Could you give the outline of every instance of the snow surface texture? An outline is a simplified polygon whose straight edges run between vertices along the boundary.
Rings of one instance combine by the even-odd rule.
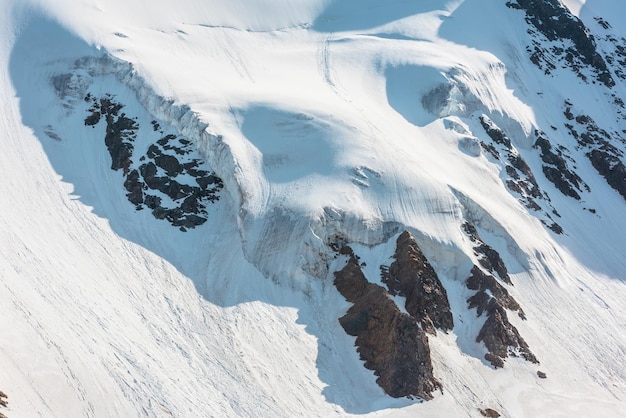
[[[626,344],[625,271],[626,202],[595,170],[566,130],[565,100],[609,132],[626,129],[605,87],[584,81],[565,67],[546,75],[528,60],[524,13],[492,0],[422,1],[193,1],[1,0],[0,5],[0,168],[3,180],[0,184],[0,389],[9,396],[8,416],[320,416],[366,414],[402,416],[480,416],[479,409],[491,408],[506,416],[623,416],[626,409]],[[369,280],[377,280],[379,266],[388,263],[400,230],[410,229],[448,291],[455,324],[453,332],[430,338],[435,374],[445,389],[428,403],[386,397],[337,322],[350,306],[332,285],[332,273],[342,267],[327,248],[329,237],[344,236],[366,264],[364,271]],[[207,206],[207,222],[185,233],[128,203],[122,172],[112,170],[101,127],[86,127],[85,93],[114,96],[142,128],[154,121],[192,141],[207,166],[225,182],[219,200]],[[465,302],[472,293],[463,285],[476,258],[461,224],[472,221],[484,241],[500,253],[515,285],[510,291],[526,312],[527,322],[510,317],[542,364],[538,366],[511,357],[496,371],[483,358],[486,348],[475,340],[483,321]],[[493,159],[479,144],[490,140],[479,122],[483,114],[506,133],[548,196],[565,234],[555,234],[541,223],[543,215],[524,206],[507,186],[504,162]],[[564,146],[589,190],[579,201],[560,193],[543,175],[534,130],[546,132],[554,144]],[[594,31],[600,31],[597,13],[611,22],[611,34],[624,35],[623,4],[608,0],[567,1],[567,5]],[[625,87],[619,79],[612,92],[626,101]],[[52,81],[68,74],[61,93]]]

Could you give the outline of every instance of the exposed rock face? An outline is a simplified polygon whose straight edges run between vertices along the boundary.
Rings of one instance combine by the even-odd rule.
[[[497,418],[501,416],[501,414],[496,411],[495,410],[490,408],[485,408],[487,409],[479,409],[480,413],[485,417],[490,418]]]
[[[557,212],[551,205],[547,196],[540,188],[532,171],[519,152],[514,146],[508,136],[486,115],[482,115],[479,119],[482,126],[493,144],[480,143],[484,150],[493,156],[496,161],[503,166],[507,175],[505,182],[506,186],[513,194],[517,195],[520,202],[529,209],[541,213],[540,220],[554,232],[559,234],[563,233],[562,227],[555,222],[552,216],[559,216]],[[505,155],[506,161],[500,156]]]
[[[574,115],[571,103],[565,102],[566,107],[564,113],[570,123],[564,124],[570,133],[577,141],[579,147],[586,150],[586,155],[598,173],[606,179],[607,183],[621,195],[626,200],[626,166],[623,161],[624,157],[624,152],[614,144],[626,145],[626,140],[617,132],[610,133],[600,128],[590,116],[586,115]]]
[[[525,11],[527,24],[532,28],[528,31],[537,38],[545,38],[533,40],[533,45],[527,48],[532,62],[548,74],[555,69],[557,61],[564,61],[565,67],[569,68],[583,79],[587,79],[586,75],[581,71],[581,67],[588,67],[595,73],[597,80],[601,82],[608,87],[613,87],[615,83],[602,56],[597,52],[595,40],[580,19],[570,13],[568,9],[562,5],[559,0],[518,0],[507,2],[507,6]],[[546,41],[572,41],[556,45],[550,48],[546,47]]]
[[[476,245],[473,249],[475,254],[479,257],[479,262],[482,267],[493,273],[494,271],[498,274],[499,278],[508,284],[512,284],[508,271],[499,253],[490,246],[485,243],[484,242],[479,235],[478,232],[474,226],[468,222],[465,222],[462,227],[465,232]]]
[[[626,80],[626,73],[623,68],[626,68],[626,38],[610,32],[612,32],[612,27],[607,20],[600,17],[594,17],[595,20],[604,33],[597,38],[596,39],[601,46],[606,61],[613,71],[614,75],[622,80]]]
[[[0,407],[7,407],[8,405],[8,403],[6,399],[8,398],[6,394],[2,391],[0,391]],[[0,417],[3,417],[4,415],[3,416],[0,412]]]
[[[373,371],[378,378],[377,382],[386,393],[393,397],[419,397],[427,400],[432,398],[432,392],[441,388],[441,384],[434,378],[429,346],[427,337],[411,316],[401,312],[384,288],[367,281],[350,247],[343,247],[340,253],[351,254],[346,266],[335,274],[334,284],[342,295],[353,305],[344,316],[339,319],[341,325],[348,334],[356,337],[356,345],[361,358],[365,363],[365,367]]]
[[[452,330],[454,325],[446,290],[442,285],[436,273],[419,248],[414,238],[408,231],[404,231],[398,238],[394,261],[386,272],[384,268],[382,278],[392,295],[399,295],[406,298],[405,307],[408,313],[421,323],[424,330],[435,335],[435,328],[439,328],[445,331]]]
[[[172,134],[165,135],[149,146],[147,151],[138,161],[147,161],[138,166],[133,160],[134,146],[139,128],[135,120],[127,117],[124,113],[120,113],[124,106],[116,102],[112,96],[106,95],[99,99],[87,94],[85,101],[92,104],[84,121],[86,126],[96,126],[103,118],[106,122],[106,130],[105,143],[111,157],[113,171],[122,169],[125,177],[124,186],[127,191],[127,198],[139,210],[148,207],[155,218],[166,220],[183,231],[200,225],[207,221],[207,204],[219,200],[218,192],[223,188],[223,182],[211,172],[201,169],[202,160],[195,158],[191,158],[187,155],[192,153],[191,142]],[[163,133],[159,124],[153,119],[151,131]],[[167,205],[163,202],[169,199],[175,203]]]
[[[486,312],[487,319],[477,337],[477,342],[483,342],[489,351],[484,358],[495,367],[503,367],[504,361],[509,355],[522,357],[529,361],[536,363],[538,362],[525,341],[514,326],[509,322],[506,309],[517,312],[520,318],[526,319],[524,312],[518,302],[512,297],[504,286],[491,274],[485,273],[479,266],[473,266],[470,277],[466,281],[466,288],[477,292],[467,300],[470,309],[476,308],[478,317]],[[488,245],[484,243],[475,227],[467,221],[462,227],[464,231],[476,246],[473,248],[475,255],[479,257],[479,264],[493,274],[494,270],[503,282],[512,285],[508,270],[498,252]]]
[[[111,96],[107,95],[99,99],[87,95],[84,100],[93,104],[87,111],[91,113],[85,120],[85,125],[90,126],[94,126],[100,122],[102,116],[105,118],[107,126],[106,128],[105,143],[111,157],[111,169],[116,170],[123,169],[124,175],[128,174],[134,147],[132,143],[138,129],[138,126],[134,120],[127,117],[124,113],[120,114],[119,113],[123,106],[113,101]]]
[[[485,359],[491,363],[494,367],[503,367],[504,359],[508,356],[520,356],[533,363],[539,363],[534,355],[530,350],[527,344],[518,331],[509,321],[506,312],[502,307],[495,305],[493,312],[489,313],[485,324],[478,335],[477,341],[483,341],[490,352],[485,355]]]
[[[488,313],[494,309],[496,304],[507,309],[517,312],[521,319],[525,319],[525,315],[522,309],[515,299],[511,297],[506,288],[499,283],[494,276],[485,273],[475,265],[471,271],[472,275],[466,280],[466,285],[468,289],[478,291],[475,295],[467,300],[471,308],[476,308],[478,317],[485,311]]]
[[[509,322],[506,309],[516,310],[521,318],[525,318],[523,311],[519,305],[497,281],[494,277],[485,273],[475,265],[472,270],[472,276],[467,280],[466,284],[469,289],[478,291],[475,295],[468,299],[469,308],[477,308],[477,317],[486,312],[487,320],[481,329],[477,338],[477,342],[483,342],[489,351],[484,358],[495,367],[503,367],[505,359],[509,356],[520,356],[533,363],[539,363],[514,325]]]
[[[554,184],[560,192],[577,200],[581,199],[580,194],[582,186],[589,192],[589,188],[584,182],[574,171],[570,169],[565,157],[565,148],[561,146],[555,149],[552,146],[545,133],[536,130],[535,133],[537,139],[533,148],[539,148],[541,152],[540,156],[543,162],[542,169],[546,178]]]

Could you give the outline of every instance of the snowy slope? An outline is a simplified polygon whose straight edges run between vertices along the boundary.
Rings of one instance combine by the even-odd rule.
[[[623,79],[613,89],[587,81],[565,67],[547,74],[529,61],[527,26],[523,13],[491,0],[416,1],[168,1],[4,0],[0,4],[0,136],[3,151],[0,155],[0,289],[0,389],[9,395],[8,416],[318,416],[361,414],[404,416],[480,416],[479,408],[492,408],[505,416],[623,416],[626,409],[626,316],[625,199],[605,182],[566,127],[565,100],[577,115],[590,115],[602,129],[618,132],[626,129],[624,117],[611,101],[611,93],[626,100]],[[346,240],[366,264],[363,271],[370,281],[379,282],[379,265],[388,264],[398,235],[404,229],[410,230],[447,289],[455,324],[453,332],[430,337],[434,371],[445,390],[430,402],[389,398],[378,385],[337,320],[350,306],[332,284],[334,272],[344,267],[327,244],[336,235]],[[88,94],[97,98],[110,94],[139,127],[133,155],[144,155],[162,134],[178,135],[193,144],[189,158],[204,160],[202,167],[224,181],[217,201],[207,204],[207,222],[184,231],[128,202],[124,170],[113,171],[105,142],[106,125],[87,126]],[[526,312],[527,320],[510,317],[542,364],[509,357],[503,369],[492,369],[476,336],[485,319],[468,307],[465,280],[477,258],[461,225],[470,220],[506,263],[515,286],[508,289]],[[484,114],[506,133],[548,197],[537,199],[539,210],[530,210],[507,185],[507,171],[479,143],[490,140],[478,119]],[[546,132],[554,147],[561,146],[589,190],[581,186],[580,201],[564,195],[543,175],[536,130]],[[626,36],[615,1],[565,2],[597,35],[599,48],[609,48],[594,16],[606,16],[614,34]],[[555,221],[565,233],[559,235],[548,227]]]

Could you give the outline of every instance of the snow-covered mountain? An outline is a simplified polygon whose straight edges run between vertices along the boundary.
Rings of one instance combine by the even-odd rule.
[[[0,417],[57,416],[122,417],[287,416],[626,416],[626,101],[626,4],[615,0],[359,0],[125,1],[115,0],[0,0],[0,371]]]

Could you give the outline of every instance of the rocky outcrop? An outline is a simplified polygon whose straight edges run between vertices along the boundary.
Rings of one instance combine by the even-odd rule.
[[[607,67],[605,60],[597,51],[595,40],[581,20],[571,14],[567,8],[558,0],[515,0],[506,3],[508,7],[523,10],[526,14],[525,18],[530,27],[529,33],[534,36],[533,44],[527,48],[532,62],[548,74],[555,69],[557,63],[563,62],[563,66],[569,68],[585,81],[588,77],[580,70],[586,67],[595,73],[596,79],[608,87],[613,87],[615,83]],[[547,46],[549,42],[553,42],[553,46]]]
[[[388,269],[382,267],[382,280],[388,286],[389,294],[398,295],[406,298],[405,307],[408,313],[421,323],[423,329],[434,335],[436,327],[444,331],[452,330],[454,325],[446,290],[442,285],[436,273],[421,251],[410,231],[404,231],[397,240],[396,251],[394,255],[395,260]]]
[[[623,161],[624,157],[624,152],[614,144],[619,144],[623,147],[626,146],[626,140],[617,132],[610,133],[599,127],[596,123],[590,116],[582,114],[574,115],[572,108],[572,103],[566,101],[564,115],[571,122],[564,124],[570,133],[577,141],[579,148],[585,150],[585,154],[590,161],[592,165],[601,176],[605,178],[610,187],[617,191],[626,200],[626,166]]]
[[[2,391],[0,391],[0,406],[3,407],[7,407],[8,405],[8,403],[6,399],[8,398],[6,394]]]
[[[467,279],[466,284],[467,288],[478,292],[468,300],[469,306],[477,309],[477,315],[480,316],[484,312],[490,313],[495,308],[494,304],[507,309],[517,312],[521,319],[525,319],[525,315],[522,309],[515,299],[511,296],[504,286],[501,285],[494,276],[484,273],[479,267],[474,266],[471,272],[472,275]]]
[[[491,273],[496,272],[500,279],[507,283],[512,285],[512,283],[505,264],[500,255],[497,251],[483,241],[474,226],[468,222],[465,222],[462,226],[464,231],[475,245],[473,249],[476,256],[477,254],[480,265]]]
[[[138,124],[124,113],[120,113],[124,106],[116,102],[110,94],[100,98],[87,94],[84,101],[91,104],[84,122],[86,126],[96,126],[102,119],[106,121],[105,143],[111,157],[113,171],[122,169],[125,177],[124,186],[127,191],[127,199],[139,210],[149,208],[155,218],[166,220],[183,231],[203,224],[208,219],[207,204],[217,201],[219,197],[218,193],[223,187],[222,181],[212,173],[201,168],[202,160],[189,156],[194,152],[190,141],[172,134],[164,135],[149,146],[147,152],[139,158],[140,166],[134,162],[134,144],[137,139]],[[157,132],[163,135],[160,124],[154,119],[152,124],[152,133]],[[163,202],[172,201],[174,205]]]
[[[589,188],[585,183],[569,166],[565,158],[565,147],[561,146],[553,148],[545,133],[536,130],[535,134],[537,138],[533,148],[540,148],[540,156],[543,162],[542,169],[545,177],[555,185],[558,190],[565,195],[573,198],[577,200],[581,199],[579,192],[582,192],[582,186],[589,192]]]
[[[138,128],[136,121],[127,117],[125,113],[119,113],[123,106],[113,101],[113,98],[108,94],[98,100],[89,94],[85,98],[85,102],[91,102],[92,104],[88,111],[90,115],[86,117],[84,122],[86,126],[94,126],[98,124],[103,116],[106,121],[106,126],[105,143],[111,158],[111,169],[116,170],[123,169],[124,176],[128,174],[132,162],[131,159],[134,147],[132,143],[136,136],[136,132]]]
[[[469,308],[477,308],[477,317],[485,313],[487,318],[477,337],[477,342],[483,342],[488,350],[484,358],[495,367],[503,367],[505,359],[509,356],[520,356],[533,363],[539,363],[525,341],[521,336],[516,327],[509,322],[506,309],[516,311],[521,318],[525,320],[525,315],[517,302],[511,297],[506,289],[491,275],[484,273],[479,267],[474,266],[466,283],[468,289],[477,291],[475,295],[468,299]]]
[[[497,418],[501,416],[502,415],[493,409],[489,408],[484,408],[486,409],[479,409],[479,413],[480,412],[482,416],[489,418]]]
[[[518,302],[511,296],[506,288],[498,281],[494,275],[487,273],[475,264],[471,271],[471,275],[466,281],[466,287],[476,293],[467,300],[470,309],[476,309],[478,318],[485,313],[487,318],[477,337],[477,342],[483,342],[488,350],[484,358],[495,367],[503,367],[504,361],[509,355],[522,357],[537,364],[537,360],[516,328],[509,322],[506,310],[515,311],[521,319],[526,319],[524,312]],[[463,230],[475,245],[473,249],[482,268],[498,275],[503,282],[512,286],[512,282],[505,264],[498,252],[483,241],[475,227],[466,221],[462,226]]]
[[[559,216],[557,212],[552,206],[546,194],[541,190],[531,169],[504,131],[497,126],[487,115],[481,115],[478,120],[493,143],[480,142],[483,149],[494,157],[495,161],[502,165],[506,174],[504,181],[507,187],[513,194],[517,195],[520,202],[526,207],[536,212],[541,212],[540,220],[555,233],[559,234],[563,233],[562,227],[554,221],[553,216]]]
[[[356,337],[356,345],[361,359],[365,361],[365,367],[374,371],[379,386],[391,397],[417,397],[428,400],[433,398],[432,392],[441,388],[441,384],[434,378],[427,336],[411,316],[401,312],[384,288],[368,281],[365,277],[355,255],[349,247],[343,246],[339,253],[349,254],[349,259],[345,267],[336,273],[334,283],[341,294],[353,305],[344,316],[339,319],[341,325],[348,334]]]
[[[603,33],[596,39],[602,50],[607,63],[611,68],[616,76],[622,80],[626,80],[626,38],[613,32],[612,27],[607,20],[601,17],[595,17],[594,19],[601,28]]]

